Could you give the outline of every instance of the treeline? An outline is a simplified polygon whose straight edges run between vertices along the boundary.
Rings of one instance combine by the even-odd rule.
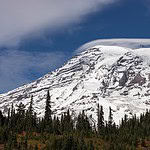
[[[104,121],[104,116],[103,107],[98,105],[97,110],[97,124],[95,125],[93,124],[86,114],[82,111],[76,118],[72,119],[71,115],[69,110],[65,113],[59,118],[53,115],[51,109],[51,98],[48,90],[46,100],[45,113],[43,118],[38,118],[36,113],[34,112],[33,103],[33,97],[31,97],[30,103],[28,108],[26,111],[24,103],[20,103],[15,110],[13,104],[8,111],[8,115],[4,116],[0,110],[0,145],[3,145],[4,150],[40,150],[38,149],[47,150],[100,150],[98,149],[107,150],[133,150],[139,147],[148,147],[148,143],[150,140],[150,112],[148,111],[144,114],[137,118],[136,115],[132,118],[128,119],[126,114],[121,122],[122,123],[118,126],[114,123],[112,110],[113,109],[109,108],[109,115],[108,122]]]

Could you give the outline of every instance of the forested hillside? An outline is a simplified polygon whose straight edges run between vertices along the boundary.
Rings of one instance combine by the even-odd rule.
[[[47,95],[45,111],[45,114],[43,118],[37,118],[36,114],[33,107],[33,97],[31,97],[30,105],[26,111],[25,109],[25,105],[22,103],[19,104],[16,111],[13,106],[8,110],[8,115],[4,116],[0,110],[0,149],[11,150],[74,150],[132,150],[139,149],[150,148],[150,113],[148,110],[138,118],[135,116],[129,119],[125,114],[124,118],[119,126],[114,123],[112,110],[113,109],[109,108],[109,115],[108,122],[104,121],[104,117],[103,106],[97,106],[97,124],[92,123],[91,121],[83,111],[79,114],[77,118],[72,119],[69,109],[66,113],[62,114],[61,118],[54,116],[51,110],[51,98],[48,90]]]

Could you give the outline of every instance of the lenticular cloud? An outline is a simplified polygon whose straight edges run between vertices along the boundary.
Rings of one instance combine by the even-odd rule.
[[[115,46],[125,47],[128,48],[135,49],[143,47],[150,47],[150,39],[133,39],[127,38],[123,38],[121,39],[99,39],[86,43],[78,48],[75,52],[75,53],[79,53],[89,48],[93,47],[97,45]]]

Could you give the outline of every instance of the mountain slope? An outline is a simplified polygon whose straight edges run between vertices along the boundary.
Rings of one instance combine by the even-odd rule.
[[[132,49],[122,47],[114,46],[107,46],[97,45],[97,46],[90,48],[83,52],[77,55],[66,63],[64,66],[53,72],[47,74],[43,77],[31,83],[16,89],[5,94],[0,95],[0,107],[5,113],[12,102],[16,105],[20,102],[23,102],[27,107],[30,100],[32,94],[34,98],[34,107],[39,116],[43,116],[44,113],[45,101],[47,90],[50,90],[52,104],[52,109],[53,113],[59,115],[64,112],[69,108],[74,116],[83,110],[90,116],[92,116],[96,121],[97,104],[103,105],[105,114],[105,119],[109,118],[108,117],[109,106],[113,109],[113,114],[115,122],[118,123],[125,114],[129,116],[136,114],[138,115],[143,112],[150,108],[150,48],[136,49],[132,50]]]

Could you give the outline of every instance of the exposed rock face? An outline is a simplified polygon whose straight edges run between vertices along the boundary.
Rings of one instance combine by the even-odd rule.
[[[123,74],[122,78],[119,80],[119,86],[125,86],[125,84],[128,80],[128,74],[126,70]]]
[[[133,50],[121,47],[111,46],[104,46],[98,45],[83,52],[73,58],[67,62],[64,66],[53,72],[47,74],[43,77],[31,83],[18,88],[5,94],[0,95],[0,107],[5,113],[7,110],[9,106],[10,108],[12,101],[15,105],[21,102],[28,106],[30,99],[31,95],[33,95],[34,102],[34,106],[35,110],[39,116],[43,116],[44,112],[45,102],[47,90],[50,90],[52,104],[52,108],[53,114],[59,115],[65,112],[69,108],[73,116],[80,112],[84,109],[87,114],[93,117],[96,121],[97,108],[97,104],[103,105],[105,114],[105,119],[109,118],[108,117],[109,105],[113,111],[113,116],[116,123],[118,123],[125,114],[131,116],[135,114],[139,114],[150,108],[150,74],[150,62],[150,58],[149,53],[150,49],[141,49]]]
[[[133,84],[139,84],[139,86],[141,86],[146,83],[146,78],[142,77],[140,73],[138,73],[130,83]]]

